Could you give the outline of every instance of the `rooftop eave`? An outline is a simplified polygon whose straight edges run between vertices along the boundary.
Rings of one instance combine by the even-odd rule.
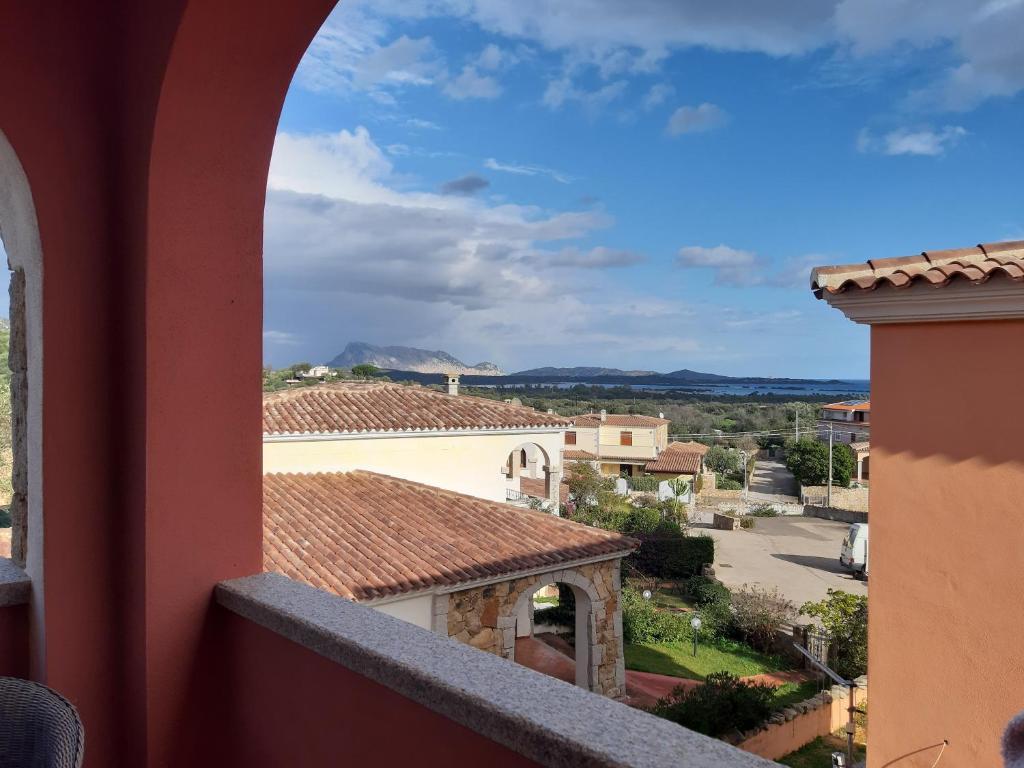
[[[884,324],[1024,319],[1024,287],[1019,282],[997,278],[981,283],[959,280],[940,286],[916,282],[906,287],[897,287],[884,283],[872,289],[852,289],[833,293],[813,285],[815,295],[842,312],[852,321],[866,325]]]

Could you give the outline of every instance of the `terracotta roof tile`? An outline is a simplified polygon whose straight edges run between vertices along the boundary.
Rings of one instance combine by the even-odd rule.
[[[702,464],[702,458],[707,451],[707,447],[694,442],[672,442],[659,454],[658,458],[646,464],[645,471],[659,473],[686,474],[695,474],[699,472]],[[701,451],[693,447],[698,445]]]
[[[654,427],[669,424],[669,420],[655,417],[631,414],[607,414],[606,419],[602,422],[600,414],[586,414],[569,418],[575,426],[584,427],[612,426],[633,427]]]
[[[342,382],[265,394],[263,402],[263,434],[311,434],[417,430],[421,431],[510,429],[537,427],[563,427],[569,424],[568,420],[530,408],[467,395],[451,395],[427,388],[382,382]]]
[[[1010,241],[979,245],[975,247],[926,252],[913,256],[872,260],[865,263],[814,268],[811,275],[811,287],[819,299],[826,293],[836,294],[854,290],[873,290],[884,283],[899,288],[908,287],[915,283],[931,284],[936,287],[943,287],[956,280],[963,280],[978,284],[986,282],[995,276],[1024,283],[1024,241]]]
[[[637,546],[635,541],[623,535],[579,524],[544,512],[527,510],[371,472],[356,471],[346,473],[268,474],[263,477],[264,568],[355,600],[372,600],[434,587],[451,587],[479,579],[507,576],[536,568],[557,567],[580,559],[623,555]]]
[[[563,454],[565,460],[574,461],[593,461],[598,458],[595,454],[582,450],[574,450],[566,449]]]

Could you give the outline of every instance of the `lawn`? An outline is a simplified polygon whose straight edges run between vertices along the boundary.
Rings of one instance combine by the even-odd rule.
[[[664,589],[659,589],[653,594],[652,601],[657,608],[678,611],[684,611],[688,612],[694,610],[694,606],[682,597],[677,592]]]
[[[786,683],[776,688],[774,696],[774,702],[777,709],[781,709],[807,700],[818,694],[822,689],[822,684],[817,681],[809,681],[800,683]]]
[[[700,643],[695,657],[691,643],[666,643],[646,645],[624,644],[625,667],[632,670],[655,673],[703,681],[710,672],[727,671],[741,677],[779,670],[783,667],[778,658],[759,653],[744,645],[728,641],[720,641],[715,643]]]
[[[831,756],[834,751],[846,753],[846,738],[837,734],[832,734],[826,737],[820,737],[809,743],[800,749],[777,760],[780,764],[792,768],[822,768],[831,765]],[[866,752],[864,745],[854,743],[854,763],[864,761]]]

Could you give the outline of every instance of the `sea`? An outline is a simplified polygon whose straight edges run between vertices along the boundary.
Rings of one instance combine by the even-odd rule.
[[[532,384],[511,384],[508,386],[570,389],[578,385],[609,388],[625,387],[636,390],[666,392],[680,392],[709,395],[749,396],[756,395],[799,396],[824,396],[857,395],[868,396],[870,392],[870,380],[850,379],[848,380],[815,380],[783,381],[776,383],[757,381],[746,382],[738,380],[721,383],[638,384],[613,384],[605,382],[567,381],[555,381]]]

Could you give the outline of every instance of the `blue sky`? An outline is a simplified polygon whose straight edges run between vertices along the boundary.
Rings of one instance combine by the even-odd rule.
[[[444,349],[471,363],[489,359],[510,371],[541,365],[602,365],[667,371],[684,367],[729,374],[830,377],[866,377],[869,333],[810,296],[809,267],[1024,237],[1024,206],[1019,189],[1024,157],[1024,1],[786,0],[768,4],[726,0],[565,0],[557,5],[533,0],[352,0],[337,7],[300,65],[283,111],[269,182],[266,223],[265,356],[273,364],[332,358],[351,340]]]

